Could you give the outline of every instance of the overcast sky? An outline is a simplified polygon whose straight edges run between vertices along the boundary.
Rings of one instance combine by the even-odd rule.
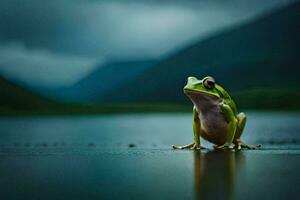
[[[58,87],[72,84],[93,70],[106,60],[123,59],[155,59],[163,57],[184,46],[194,41],[198,41],[207,37],[211,34],[220,31],[224,28],[250,20],[254,17],[292,2],[292,0],[187,0],[101,0],[42,0],[0,0],[0,75],[41,86]]]

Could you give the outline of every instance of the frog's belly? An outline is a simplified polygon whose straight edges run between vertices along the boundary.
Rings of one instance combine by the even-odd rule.
[[[224,144],[226,139],[226,136],[228,128],[228,124],[226,121],[221,109],[220,110],[219,103],[223,101],[223,99],[215,96],[199,92],[192,91],[188,91],[187,93],[186,91],[187,96],[191,99],[196,109],[199,114],[198,116],[200,120],[202,132],[201,130],[200,135],[205,139],[215,144],[220,145]]]
[[[199,117],[202,131],[201,132],[201,136],[205,139],[215,144],[216,144],[220,145],[225,143],[227,131],[228,129],[228,123],[227,123],[221,110],[218,106],[215,106],[206,111],[202,112],[201,113],[201,109],[199,109]]]

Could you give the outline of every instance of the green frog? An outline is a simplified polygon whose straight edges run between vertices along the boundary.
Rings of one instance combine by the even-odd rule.
[[[194,105],[193,110],[193,123],[194,143],[182,146],[173,145],[173,149],[202,149],[206,147],[201,146],[200,137],[214,144],[216,149],[227,149],[236,148],[240,150],[241,148],[256,149],[262,145],[256,145],[254,146],[245,144],[240,140],[246,123],[246,116],[243,112],[239,113],[237,112],[237,108],[235,103],[226,90],[216,83],[213,77],[208,76],[199,81],[196,77],[188,77],[187,83],[183,90],[184,92],[190,99]]]

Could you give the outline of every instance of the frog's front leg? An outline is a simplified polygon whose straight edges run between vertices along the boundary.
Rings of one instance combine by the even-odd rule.
[[[194,139],[194,143],[182,146],[172,145],[173,149],[189,149],[193,150],[198,149],[205,149],[205,147],[202,147],[200,143],[200,137],[201,125],[200,120],[198,116],[198,113],[195,107],[193,109],[193,127]]]
[[[225,119],[228,123],[228,129],[225,138],[225,142],[224,144],[219,146],[215,146],[215,148],[220,149],[227,149],[231,148],[231,145],[233,141],[236,132],[237,126],[237,120],[233,111],[232,108],[223,101],[219,105],[224,115]]]
[[[240,139],[244,129],[246,122],[246,115],[242,112],[237,115],[238,124],[237,122],[237,127],[235,135],[233,142],[235,144],[235,148],[239,149],[240,150],[242,148],[252,149],[256,149],[261,147],[261,145],[257,145],[253,146],[252,145],[248,145],[242,142],[241,139]]]

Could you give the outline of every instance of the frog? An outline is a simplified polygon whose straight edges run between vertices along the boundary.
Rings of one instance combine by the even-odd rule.
[[[218,85],[212,76],[207,76],[200,80],[194,76],[189,76],[187,79],[187,84],[184,86],[183,91],[193,104],[193,128],[194,142],[190,144],[181,146],[176,145],[172,145],[173,149],[189,149],[193,150],[200,149],[204,149],[207,147],[201,146],[200,137],[213,144],[215,149],[257,149],[261,147],[261,145],[249,145],[240,140],[245,127],[247,119],[246,114],[243,112],[238,113],[236,104],[227,91],[222,86]]]

